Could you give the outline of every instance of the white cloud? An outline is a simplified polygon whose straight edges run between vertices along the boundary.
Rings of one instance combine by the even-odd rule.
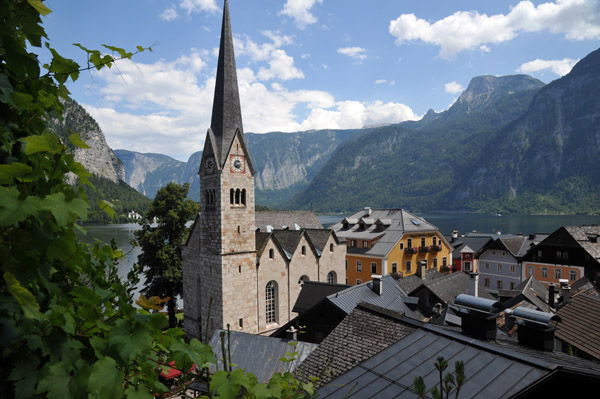
[[[431,23],[412,14],[404,14],[389,23],[389,33],[396,37],[397,45],[407,42],[419,41],[440,46],[440,57],[450,59],[463,50],[480,48],[484,51],[490,48],[486,45],[504,42],[512,39],[522,32],[537,32],[545,30],[555,34],[564,34],[567,39],[574,40],[600,39],[600,0],[560,0],[540,4],[536,6],[530,1],[525,0],[518,3],[507,15],[500,14],[490,16],[473,11],[460,11],[438,21]]]
[[[294,58],[288,55],[284,50],[279,49],[274,51],[273,51],[271,60],[269,62],[270,68],[260,68],[258,75],[259,79],[264,80],[276,79],[276,78],[284,80],[299,78],[304,78],[303,72],[294,66]]]
[[[126,62],[119,63],[118,68],[106,69],[94,73],[96,84],[91,88],[102,95],[101,103],[83,105],[98,122],[112,148],[123,148],[134,151],[163,153],[184,161],[194,152],[203,148],[206,131],[210,125],[215,80],[214,71],[207,69],[207,60],[215,61],[208,50],[193,50],[188,54],[170,62],[162,60],[149,64]],[[282,82],[272,82],[267,85],[259,79],[263,69],[256,73],[249,67],[238,68],[238,81],[245,131],[261,133],[273,131],[293,131],[329,128],[358,128],[368,125],[399,122],[418,118],[409,107],[403,104],[376,102],[369,103],[349,100],[338,100],[330,93],[319,90],[288,90]]]
[[[316,22],[317,22],[317,18],[312,14],[311,15],[310,9],[316,4],[321,4],[323,0],[287,0],[287,1],[282,10],[277,14],[289,16],[294,19],[296,25],[301,29],[303,29],[307,26]]]
[[[165,9],[160,15],[160,18],[166,21],[170,21],[178,17],[178,14],[175,8],[167,8],[169,9]]]
[[[563,76],[569,73],[573,67],[579,60],[565,58],[561,60],[544,60],[538,59],[522,64],[517,70],[517,72],[528,74],[536,72],[547,69],[549,69],[554,73],[559,76]]]
[[[445,86],[445,92],[455,94],[464,91],[464,87],[460,84],[455,81],[451,81],[453,82],[446,83]]]
[[[366,49],[359,47],[348,47],[344,48],[340,48],[336,51],[341,54],[348,56],[355,59],[359,61],[361,61],[367,58],[366,51]]]
[[[213,13],[219,12],[220,10],[216,3],[216,0],[182,0],[178,5],[174,5],[166,9],[160,14],[160,18],[166,21],[171,21],[179,17],[179,13],[177,11],[177,7],[183,10],[188,16],[192,13],[206,12]]]
[[[268,43],[258,44],[246,36],[243,40],[236,37],[234,44],[236,48],[236,54],[249,56],[254,63],[268,62],[269,68],[261,67],[258,73],[258,79],[265,80],[277,79],[286,80],[298,78],[300,79],[304,78],[304,74],[300,69],[295,66],[294,58],[290,56],[283,50],[279,47],[292,44],[294,40],[289,36],[280,34],[279,32],[267,31],[263,31],[263,35],[272,40]]]
[[[378,79],[377,81],[376,79],[374,83],[377,85],[386,84],[390,86],[394,86],[395,85],[395,81],[390,81],[383,79]]]
[[[187,11],[188,15],[194,12],[201,12],[203,11],[211,13],[215,13],[220,11],[220,9],[217,5],[215,0],[182,0],[179,5],[183,9]]]
[[[482,52],[489,53],[491,51],[489,47],[485,45],[482,45],[479,47]]]

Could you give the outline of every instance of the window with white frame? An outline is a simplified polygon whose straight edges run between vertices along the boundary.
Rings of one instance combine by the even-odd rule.
[[[266,298],[266,305],[265,309],[266,319],[266,323],[277,323],[277,284],[274,280],[267,283],[265,290]]]
[[[397,273],[398,269],[397,271],[397,263],[392,263],[392,273]]]
[[[503,282],[502,280],[498,280],[497,283],[497,287],[498,289],[502,289],[503,287]]]
[[[411,261],[406,261],[406,270],[407,272],[411,272]]]
[[[327,275],[327,282],[331,284],[333,284],[337,283],[337,276],[335,272],[336,271],[330,271]]]
[[[547,278],[548,276],[548,269],[544,267],[541,271],[541,275],[543,278]]]
[[[358,285],[362,284],[362,280],[358,279],[356,279],[356,284]]]
[[[562,270],[558,268],[557,267],[554,271],[554,278],[557,279],[561,279],[562,277]]]
[[[371,273],[373,274],[377,274],[377,263],[375,262],[371,262]]]
[[[362,261],[358,260],[356,262],[356,271],[361,272],[362,272]]]
[[[573,270],[572,270],[570,271],[569,272],[569,280],[574,281],[577,279],[577,271]]]
[[[469,261],[464,261],[466,262],[462,262],[464,263],[464,267],[463,267],[465,271],[471,271],[471,262]]]

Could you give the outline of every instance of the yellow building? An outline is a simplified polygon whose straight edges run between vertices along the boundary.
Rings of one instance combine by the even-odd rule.
[[[444,266],[451,266],[452,258],[452,247],[437,227],[418,217],[402,209],[376,209],[366,208],[336,223],[332,228],[338,237],[347,239],[346,270],[346,283],[353,285],[369,281],[374,274],[381,275],[397,273],[403,276],[414,275],[421,260],[427,267],[440,269]]]

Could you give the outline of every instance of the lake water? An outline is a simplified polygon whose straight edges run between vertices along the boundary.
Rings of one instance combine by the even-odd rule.
[[[416,214],[439,228],[444,234],[449,235],[454,230],[458,230],[461,235],[473,231],[488,233],[514,234],[551,233],[563,225],[569,225],[600,224],[600,216],[570,215],[535,215],[527,216],[510,215],[502,216],[467,214]],[[130,242],[134,239],[134,232],[141,227],[136,224],[114,224],[110,225],[91,225],[85,226],[87,233],[81,240],[92,244],[96,238],[108,244],[114,238],[117,245],[126,255],[119,265],[119,276],[125,280],[141,251],[139,247],[133,247]],[[323,225],[327,227],[343,219],[346,215],[320,215],[319,219]],[[141,289],[143,281],[142,275],[142,282],[138,288]]]

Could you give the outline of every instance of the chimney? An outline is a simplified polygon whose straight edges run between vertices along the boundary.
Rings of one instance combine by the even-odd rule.
[[[469,295],[476,297],[478,297],[479,279],[479,274],[477,273],[470,273],[468,274],[470,279],[469,284]]]
[[[427,267],[426,260],[422,260],[418,261],[418,274],[424,281],[426,278],[426,273]]]
[[[293,326],[292,326],[287,330],[286,329],[285,334],[287,339],[297,341],[297,335],[298,329],[297,329]]]
[[[520,306],[512,311],[507,311],[511,318],[516,319],[518,340],[519,344],[539,350],[550,351],[554,350],[554,335],[556,327],[549,324],[551,321],[560,322],[561,320],[560,316],[550,313],[543,312]]]
[[[381,296],[383,292],[383,276],[381,275],[372,275],[372,289],[377,295]]]
[[[461,327],[463,334],[480,339],[495,339],[497,329],[495,320],[499,317],[498,313],[502,306],[499,301],[495,301],[487,299],[463,294],[461,294],[456,297],[454,304],[459,307],[458,315],[461,319]]]
[[[550,308],[555,309],[556,304],[555,299],[556,292],[555,291],[556,288],[554,284],[550,284],[549,287],[548,306],[549,304]]]
[[[562,298],[562,305],[560,306],[563,306],[569,303],[570,299],[570,291],[571,289],[568,283],[568,279],[561,279],[559,280],[560,286],[560,294]]]
[[[530,240],[534,240],[536,236],[536,234],[529,234],[529,238]]]
[[[365,216],[369,216],[371,215],[372,211],[371,207],[366,207],[364,208],[365,214]]]

